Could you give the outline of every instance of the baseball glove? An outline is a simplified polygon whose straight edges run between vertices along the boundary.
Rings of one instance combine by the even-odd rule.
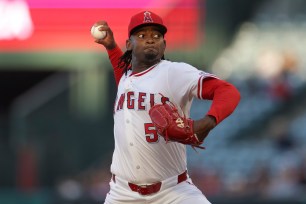
[[[199,140],[193,129],[193,120],[180,115],[177,109],[173,103],[169,102],[163,102],[165,103],[155,105],[149,110],[149,114],[152,121],[159,135],[163,136],[166,141],[173,141],[192,146],[193,148],[196,147],[203,149],[205,148],[199,145],[203,144]]]

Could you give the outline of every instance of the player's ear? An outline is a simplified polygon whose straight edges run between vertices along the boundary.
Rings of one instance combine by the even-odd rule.
[[[126,48],[128,51],[132,50],[132,46],[131,41],[132,40],[128,39],[126,41]]]
[[[164,42],[163,50],[165,51],[166,47],[166,40],[163,40]]]

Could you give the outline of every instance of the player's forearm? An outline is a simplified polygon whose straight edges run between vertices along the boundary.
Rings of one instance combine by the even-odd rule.
[[[216,119],[212,116],[208,116],[208,115],[203,118],[199,120],[195,120],[193,125],[194,131],[194,132],[197,136],[199,140],[199,141],[203,141],[211,130],[216,126]]]
[[[118,47],[115,41],[113,41],[108,44],[106,44],[104,45],[107,50],[108,51],[112,51],[114,49]]]

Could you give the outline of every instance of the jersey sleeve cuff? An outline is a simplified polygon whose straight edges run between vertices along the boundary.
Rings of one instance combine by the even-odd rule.
[[[218,118],[218,114],[212,109],[210,110],[209,111],[206,115],[209,116],[214,117],[217,125],[218,123],[219,125],[220,119]]]
[[[123,52],[121,50],[118,46],[117,44],[113,49],[107,50],[108,55],[111,56],[115,55],[119,53],[120,54]]]

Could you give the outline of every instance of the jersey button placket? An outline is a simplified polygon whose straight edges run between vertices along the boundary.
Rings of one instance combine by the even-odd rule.
[[[126,119],[126,123],[127,125],[131,122],[130,121],[129,119]],[[130,142],[129,145],[132,146],[134,145],[133,142]]]
[[[134,144],[133,132],[132,125],[130,117],[130,114],[127,110],[125,116],[126,120],[125,118],[126,128],[126,132],[128,136],[129,140],[127,141],[129,141],[129,145],[132,147]]]
[[[129,146],[132,147],[134,145],[133,140],[134,139],[133,136],[133,131],[131,121],[131,117],[132,117],[130,112],[127,108],[124,110],[125,114],[124,112],[126,127],[126,132],[129,137],[128,136],[129,140]],[[131,77],[127,77],[124,84],[125,90],[126,93],[132,90],[132,81]],[[127,103],[127,101],[124,102]]]
[[[124,118],[125,124],[126,129],[125,130],[128,137],[128,141],[127,141],[130,148],[129,149],[132,155],[137,155],[137,149],[135,147],[135,140],[134,136],[135,134],[133,128],[132,117],[133,119],[132,111],[127,109],[124,110],[124,114],[125,120]],[[131,165],[137,170],[141,168],[140,167],[136,162],[137,161],[133,159],[135,158],[131,158],[130,163],[131,161]],[[128,92],[127,90],[126,92]]]
[[[133,78],[132,80],[133,77],[129,77],[125,80],[124,85],[125,91],[127,91],[127,92],[131,90],[132,90],[133,87],[132,82]]]
[[[132,152],[134,152],[133,155],[138,155],[137,148],[135,148],[135,132],[134,132],[132,120],[133,116],[133,111],[131,110],[125,109],[125,114],[126,131],[128,135],[129,139],[129,144],[131,153]],[[128,78],[125,83],[125,92],[133,91],[134,90],[133,81],[134,77],[132,76]],[[136,170],[140,170],[140,165],[136,163],[133,164]]]

